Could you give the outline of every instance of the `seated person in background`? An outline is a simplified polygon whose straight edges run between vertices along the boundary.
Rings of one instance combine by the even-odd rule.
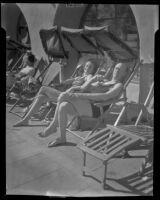
[[[14,125],[12,126],[23,126],[28,125],[28,122],[30,118],[34,113],[38,112],[39,109],[42,104],[49,102],[54,102],[56,103],[58,98],[61,93],[61,92],[53,88],[45,86],[42,86],[37,95],[35,98],[35,100],[31,107],[30,111],[27,114],[22,120]],[[87,61],[84,68],[84,72],[82,77],[77,78],[73,80],[72,79],[72,84],[82,84],[86,81],[89,81],[95,73],[97,70],[97,66],[95,62],[88,60],[90,61]]]
[[[36,60],[35,56],[31,53],[27,53],[23,58],[23,67],[18,73],[12,72],[8,72],[7,75],[7,87],[12,87],[16,82],[22,80],[20,79],[24,79],[22,78],[28,76],[33,76],[35,72],[35,65],[34,65]]]
[[[30,53],[30,55],[29,53],[26,57],[25,55],[23,59],[24,67],[19,71],[21,72],[17,72],[19,73],[15,75],[16,79],[21,79],[22,77],[29,76],[33,76],[35,71],[35,64],[34,66],[36,59],[34,55]]]
[[[101,77],[97,75],[91,79],[90,78],[89,82],[81,86],[80,90],[84,92],[86,91],[88,92],[89,87],[91,87],[91,89],[90,93],[85,93],[80,92],[76,93],[72,93],[75,88],[73,90],[71,89],[61,94],[58,99],[58,102],[53,121],[51,123],[44,131],[44,132],[39,133],[39,136],[44,137],[46,137],[55,132],[56,132],[58,125],[60,128],[60,137],[55,141],[51,142],[48,146],[50,147],[66,143],[66,128],[68,121],[68,115],[74,116],[78,115],[81,116],[96,117],[94,116],[94,112],[92,109],[92,102],[105,101],[112,99],[118,96],[120,93],[123,87],[123,82],[127,74],[127,66],[123,63],[116,63],[113,59],[114,57],[110,53],[108,57],[108,58],[110,62],[112,62],[111,66],[115,66],[114,69],[112,77],[113,78],[109,81],[105,81],[101,83],[102,77]],[[100,79],[100,82],[97,80]]]

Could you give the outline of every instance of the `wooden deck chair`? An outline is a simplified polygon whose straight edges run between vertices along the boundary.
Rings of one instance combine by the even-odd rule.
[[[82,169],[83,173],[83,176],[86,176],[86,173],[92,176],[102,183],[103,190],[104,189],[106,189],[107,183],[106,184],[107,174],[107,167],[108,163],[112,158],[118,154],[123,151],[123,149],[128,147],[129,146],[139,144],[144,139],[140,137],[127,131],[123,130],[111,125],[107,125],[107,128],[105,128],[99,131],[95,132],[91,135],[89,136],[76,146],[83,152],[83,165]],[[91,169],[92,168],[87,167],[87,155],[89,155],[101,161],[104,167],[104,173],[103,178],[104,179],[100,180],[96,176],[95,170],[101,166],[97,167],[97,166]]]
[[[116,180],[118,183],[130,190],[130,192],[143,196],[153,196],[153,171],[152,167],[146,167],[144,171],[143,176],[139,176],[139,174],[137,173],[133,174],[118,180]]]
[[[82,171],[84,176],[88,173],[95,177],[95,172],[94,170],[98,168],[93,169],[89,169],[86,165],[87,161],[86,155],[90,155],[102,161],[104,168],[104,173],[103,180],[100,181],[104,189],[106,188],[107,166],[109,160],[120,153],[124,154],[124,150],[126,151],[131,150],[135,150],[146,149],[149,145],[149,150],[148,154],[152,155],[153,149],[153,143],[154,139],[153,134],[153,128],[145,125],[137,125],[140,121],[140,117],[145,109],[142,109],[139,114],[135,123],[135,125],[131,125],[115,126],[107,125],[107,127],[99,131],[94,132],[87,137],[80,143],[76,146],[82,151],[84,156],[83,165]],[[145,178],[147,168],[144,168],[143,176],[136,174],[138,175],[134,179],[130,177],[125,177],[125,180],[121,180],[121,184],[125,182],[130,189],[142,194],[148,195],[152,194],[153,190],[153,181],[152,177],[147,178],[147,180],[143,180],[143,177]],[[153,83],[151,88],[144,104],[144,106],[147,106],[149,100],[153,94]],[[151,169],[152,173],[153,175],[153,169]],[[145,158],[147,161],[147,156]]]
[[[14,57],[16,57],[15,54],[11,63],[10,62],[8,67],[7,65],[7,67],[9,71],[13,71],[15,70],[17,71],[20,67],[21,69],[21,62],[23,57],[27,51],[31,49],[30,45],[19,43],[19,42],[12,39],[8,36],[6,38],[6,49],[11,52],[15,52],[15,51],[19,53],[17,54],[20,54],[17,60],[17,62]],[[12,63],[13,61],[14,63],[14,64]]]
[[[136,135],[143,137],[144,139],[143,143],[139,147],[139,148],[144,149],[148,148],[150,152],[150,146],[153,146],[154,138],[154,127],[150,125],[150,122],[148,125],[140,123],[142,121],[140,121],[143,114],[144,113],[146,114],[148,111],[148,106],[149,106],[151,101],[153,97],[154,87],[154,83],[152,83],[152,84],[146,99],[144,103],[145,104],[140,104],[140,109],[139,113],[135,122],[135,124],[131,125],[119,125],[118,127],[125,130],[129,131]],[[132,147],[130,148],[125,150],[124,158],[129,156],[128,152],[131,148],[132,149],[134,148]],[[120,121],[120,118],[118,122],[117,125]],[[137,146],[133,147],[135,148],[137,148]],[[153,113],[152,114],[153,116]]]
[[[45,76],[47,70],[52,63],[51,61],[49,64],[42,59],[44,58],[41,58],[38,62],[34,76],[39,85],[39,89],[42,84],[43,84],[43,80]],[[30,92],[24,93],[22,92],[24,91],[21,91],[16,98],[16,101],[14,105],[10,108],[9,112],[16,115],[20,117],[23,117],[24,115],[22,116],[17,113],[13,111],[16,106],[21,103],[27,103],[27,102],[31,103],[33,101],[33,97],[37,94],[30,94]]]
[[[111,110],[116,103],[120,102],[124,102],[124,105],[114,125],[116,125],[119,120],[119,119],[124,112],[125,108],[126,108],[127,98],[126,89],[128,85],[134,76],[138,69],[141,63],[141,61],[139,59],[135,61],[134,65],[129,72],[126,78],[123,88],[121,92],[117,97],[117,98],[109,100],[106,102],[95,102],[95,104],[98,108],[99,107],[101,114],[99,118],[95,120],[97,121],[95,126],[92,131],[91,131],[87,134],[86,138],[91,134],[93,134],[99,127],[100,129],[100,125],[104,123],[104,120],[111,111]],[[82,139],[83,141],[84,137],[82,136],[81,136],[74,131],[70,130],[69,128],[74,121],[77,117],[83,118],[83,115],[82,117],[78,116],[75,116],[68,125],[67,127],[67,131]],[[104,112],[103,111],[103,106],[107,106],[108,104],[109,108]]]

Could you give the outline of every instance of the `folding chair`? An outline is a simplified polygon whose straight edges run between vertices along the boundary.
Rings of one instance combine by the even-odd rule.
[[[20,56],[17,61],[13,58],[14,62],[13,60],[14,64],[12,63],[11,62],[7,68],[10,70],[8,71],[11,71],[16,70],[17,72],[17,69],[21,68],[21,62],[23,57],[27,51],[28,50],[32,49],[31,48],[30,45],[26,45],[25,43],[25,45],[20,43],[19,42],[12,39],[8,36],[6,38],[7,50],[10,51],[16,51],[21,54],[20,55]],[[10,66],[11,65],[13,66]]]
[[[123,151],[123,149],[128,147],[129,146],[134,145],[138,145],[144,139],[139,136],[133,134],[129,132],[107,124],[107,128],[101,130],[94,133],[85,139],[84,138],[83,142],[78,144],[77,147],[78,148],[83,152],[83,166],[82,170],[83,172],[83,176],[85,176],[87,172],[88,173],[94,177],[95,177],[95,171],[97,167],[91,169],[87,167],[87,155],[89,155],[99,160],[103,163],[104,167],[104,173],[103,178],[104,179],[100,180],[96,177],[102,184],[103,189],[106,189],[107,169],[108,162],[116,155]]]
[[[138,69],[141,63],[140,60],[136,60],[133,67],[131,67],[127,76],[121,92],[116,98],[109,100],[106,102],[95,102],[94,105],[98,107],[99,107],[100,111],[100,117],[96,119],[97,122],[94,128],[87,134],[86,138],[90,135],[94,133],[100,126],[102,124],[104,124],[104,121],[107,116],[111,111],[115,104],[120,102],[124,102],[124,104],[120,113],[120,114],[114,124],[116,126],[119,120],[122,116],[123,115],[126,108],[127,102],[127,98],[126,89],[128,85],[134,76]],[[85,116],[75,116],[70,122],[67,126],[67,130],[68,132],[73,134],[83,140],[85,138],[81,136],[74,131],[70,130],[69,128],[74,121],[77,117],[83,118]],[[104,113],[103,111],[103,107],[108,105],[109,107]],[[91,119],[90,117],[89,119]],[[93,120],[95,120],[94,118]]]
[[[101,181],[103,185],[104,190],[105,189],[106,183],[106,176],[107,164],[109,160],[120,153],[122,153],[128,156],[128,152],[129,150],[146,149],[149,147],[149,153],[147,154],[151,154],[152,149],[150,148],[153,148],[153,127],[151,127],[144,125],[137,125],[140,121],[140,116],[142,116],[143,109],[139,114],[137,119],[135,125],[127,125],[115,126],[107,125],[107,128],[105,128],[99,131],[93,132],[89,135],[80,143],[76,146],[81,150],[82,150],[84,156],[83,167],[83,174],[84,176],[86,171],[90,174],[92,174],[93,169],[91,170],[86,167],[86,155],[88,154],[102,161],[105,167],[104,172],[103,181]],[[149,100],[153,94],[153,83],[152,86],[150,90],[146,100],[144,104],[144,108],[147,104]],[[150,179],[149,183],[148,183],[150,187],[149,187],[147,191],[152,192],[153,188],[152,185],[153,181]],[[137,186],[136,190],[140,189],[146,186],[145,185],[140,187]],[[116,125],[120,122],[120,118],[119,117],[117,122],[116,120]],[[136,186],[136,182],[130,184]],[[145,189],[143,192],[146,193]],[[147,157],[144,158],[147,159]]]
[[[49,64],[42,59],[44,58],[41,58],[38,63],[36,69],[34,76],[34,77],[38,83],[38,88],[40,88],[40,87],[43,83],[44,78],[47,70],[52,63],[51,61]],[[21,92],[19,93],[17,98],[15,99],[17,99],[14,105],[10,108],[9,112],[18,116],[22,118],[23,118],[26,113],[22,116],[15,112],[13,112],[14,108],[19,104],[21,103],[25,104],[23,103],[28,103],[29,101],[29,105],[33,100],[34,95],[35,96],[37,92],[33,94],[32,94],[29,92],[23,93],[23,91],[19,91]],[[12,89],[11,90],[12,92]]]

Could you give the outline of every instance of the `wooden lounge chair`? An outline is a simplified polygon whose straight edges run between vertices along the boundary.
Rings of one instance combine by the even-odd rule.
[[[136,120],[136,124],[135,125],[113,126],[107,124],[107,128],[105,128],[99,131],[94,132],[86,137],[82,142],[77,145],[78,148],[81,149],[84,155],[83,168],[83,175],[85,175],[85,172],[93,173],[89,170],[91,169],[86,168],[86,155],[89,154],[94,157],[102,161],[105,167],[105,169],[102,183],[103,185],[104,190],[105,189],[106,183],[106,176],[107,164],[109,160],[120,153],[122,153],[123,157],[123,158],[127,155],[128,157],[128,151],[131,150],[143,149],[147,149],[149,150],[148,154],[152,154],[153,150],[153,143],[154,139],[153,134],[153,127],[151,127],[144,125],[137,125],[140,121],[140,115],[142,115],[141,110],[139,115],[138,114],[138,120]],[[153,189],[153,182],[151,178],[148,178],[149,182],[143,181],[143,177],[145,174],[146,167],[145,169],[144,167],[143,176],[140,176],[136,177],[136,180],[130,180],[126,179],[127,184],[131,187],[131,186],[135,186],[135,189],[140,192],[147,195],[148,194],[152,193]],[[147,104],[145,103],[151,98],[153,87],[150,88],[149,94],[144,104],[144,108]],[[149,186],[149,189],[144,187]],[[147,156],[145,158],[147,161]],[[117,125],[120,122],[118,121]],[[142,183],[142,185],[138,184]],[[142,113],[144,109],[143,108]],[[152,165],[151,168],[153,167]]]
[[[88,154],[103,162],[104,168],[104,173],[103,180],[100,180],[104,189],[106,189],[107,169],[107,167],[109,160],[129,146],[139,144],[144,139],[139,136],[133,134],[129,132],[107,124],[107,128],[106,128],[94,133],[85,139],[84,138],[83,142],[78,144],[77,147],[78,148],[83,152],[84,158],[83,163],[83,167],[82,172],[83,170],[83,175],[84,177],[87,172],[95,177],[95,172],[92,172],[96,169],[90,169],[86,166],[87,164],[87,157],[86,159],[87,154]]]

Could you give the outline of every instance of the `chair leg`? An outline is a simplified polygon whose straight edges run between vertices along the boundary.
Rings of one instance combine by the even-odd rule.
[[[10,107],[9,113],[12,113],[12,110],[15,108],[19,101],[19,98],[11,108]]]
[[[83,151],[83,167],[87,166],[86,165],[86,152]],[[83,168],[83,176],[85,176],[85,170]]]
[[[104,164],[104,174],[102,184],[103,189],[105,189],[106,183],[107,169],[107,162],[102,163]]]
[[[126,110],[126,108],[128,104],[124,105],[115,123],[114,122],[114,126],[117,126],[124,114]]]

